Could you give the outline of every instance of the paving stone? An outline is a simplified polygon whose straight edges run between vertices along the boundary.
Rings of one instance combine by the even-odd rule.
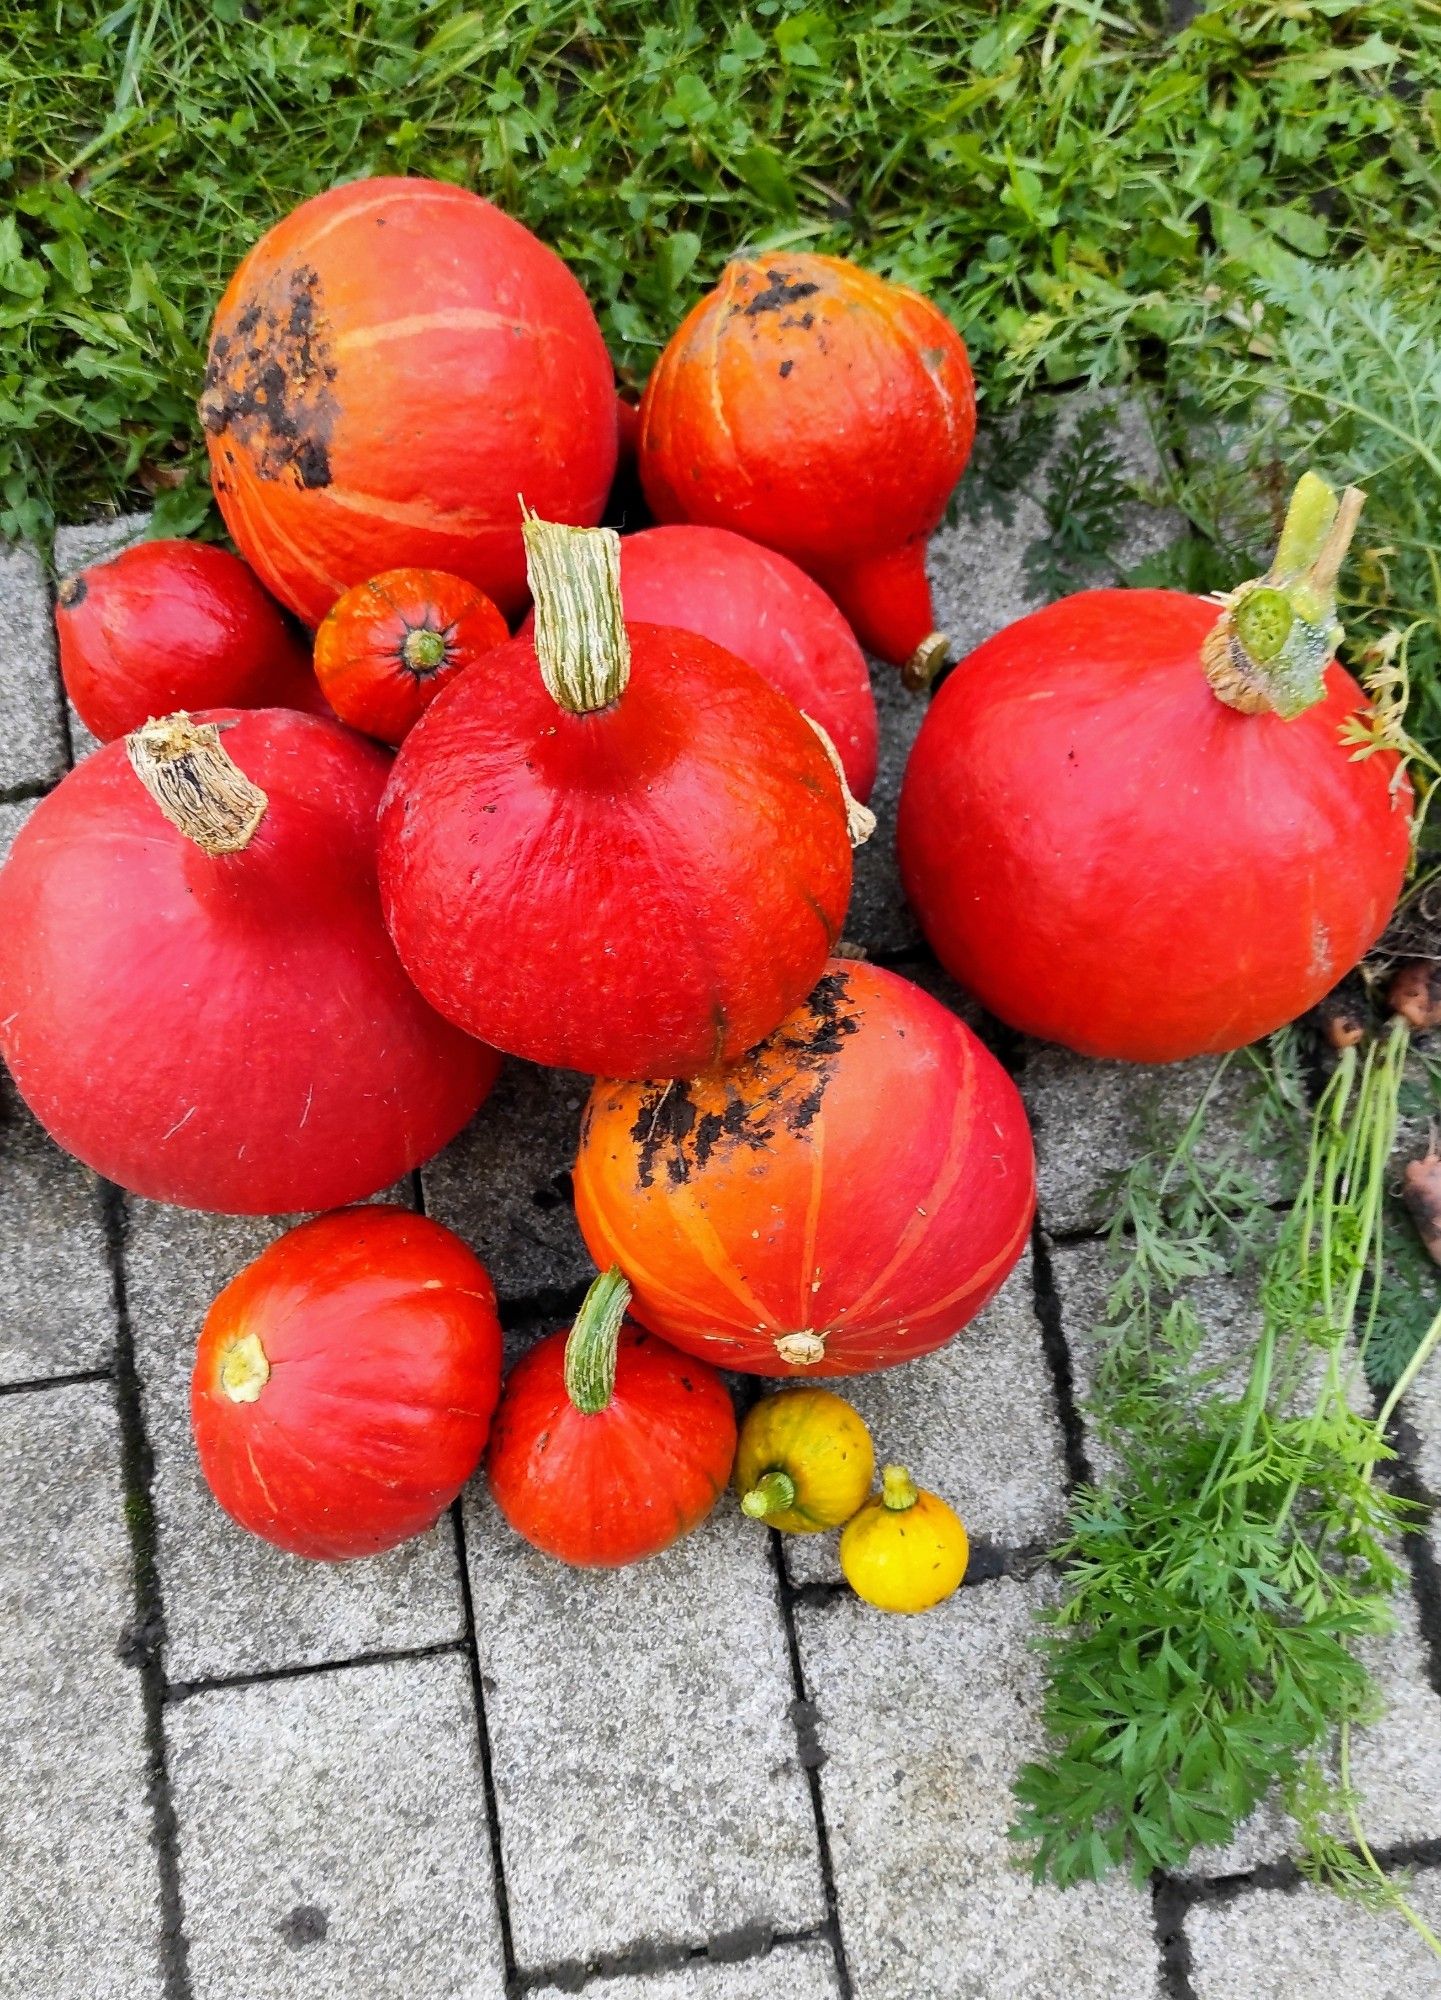
[[[54,783],[64,771],[66,763],[58,678],[54,652],[51,601],[45,572],[36,552],[27,545],[0,546],[0,712],[5,726],[0,731],[0,790]]]
[[[130,1310],[144,1392],[145,1418],[154,1453],[158,1559],[167,1621],[166,1668],[174,1681],[226,1676],[455,1640],[464,1630],[452,1523],[444,1517],[432,1531],[382,1556],[341,1564],[312,1562],[284,1553],[248,1534],[223,1513],[203,1482],[190,1433],[189,1386],[196,1339],[215,1292],[287,1226],[284,1219],[216,1217],[135,1201],[131,1213],[125,1260]]]
[[[196,2000],[471,2000],[504,2000],[504,1974],[468,1668],[459,1657],[382,1664],[210,1692],[171,1707],[167,1718],[192,1990]]]
[[[1027,1042],[1018,1081],[1029,1112],[1037,1154],[1039,1208],[1044,1225],[1052,1233],[1071,1234],[1100,1229],[1112,1219],[1120,1177],[1147,1149],[1171,1150],[1212,1079],[1218,1059],[1209,1057],[1169,1065],[1151,1066],[1095,1061],[1049,1044]],[[1257,1085],[1247,1063],[1233,1061],[1218,1089],[1207,1120],[1212,1144],[1218,1149],[1242,1127]],[[1269,1200],[1283,1196],[1288,1188],[1280,1161],[1250,1161]]]
[[[142,512],[99,522],[57,529],[54,546],[54,565],[57,579],[118,553],[144,537],[149,517]],[[68,715],[72,758],[76,763],[101,746],[82,721],[67,696],[66,705]]]
[[[855,852],[851,902],[843,930],[844,941],[861,945],[869,956],[889,955],[915,949],[922,941],[919,927],[903,897],[895,846],[896,815],[904,766],[925,715],[926,700],[903,687],[899,671],[888,663],[869,661],[879,726],[877,779],[869,802],[878,822],[870,840]]]
[[[53,1145],[22,1104],[6,1071],[0,1066],[0,1383],[42,1379],[107,1366],[114,1344],[113,1298],[96,1178]]]
[[[1198,2000],[1354,2000],[1441,2000],[1441,1965],[1409,1924],[1393,1911],[1372,1911],[1324,1890],[1306,1887],[1288,1893],[1257,1891],[1199,1906],[1189,1913],[1185,1927],[1192,1959],[1191,1984]],[[1441,1875],[1421,1870],[1405,1890],[1407,1899],[1434,1931],[1441,1930]]]
[[[683,1943],[758,1925],[782,1933],[809,1928],[826,1915],[813,1815],[790,1712],[793,1689],[769,1549],[732,1507],[723,1506],[693,1535],[647,1563],[613,1572],[571,1570],[540,1555],[512,1534],[477,1481],[465,1503],[471,1578],[515,1951],[523,1969],[625,1950],[643,1940]]]
[[[721,1963],[711,1959],[697,1959],[677,1969],[619,1977],[607,1977],[593,1985],[548,1985],[535,1990],[534,2000],[561,2000],[581,1990],[594,1996],[594,2000],[780,2000],[839,2000],[840,1991],[829,1946],[812,1941],[777,1947],[766,1955],[739,1963]]]
[[[574,1219],[571,1183],[582,1111],[591,1086],[589,1077],[508,1060],[491,1093],[470,1126],[422,1172],[427,1212],[462,1236],[483,1260],[501,1298],[511,1300],[583,1286],[595,1274]]]
[[[994,1301],[969,1328],[936,1353],[888,1371],[835,1385],[860,1411],[873,1432],[878,1461],[903,1461],[920,1483],[951,1501],[973,1536],[1012,1546],[1053,1537],[1064,1517],[1064,1455],[1053,1387],[1033,1306],[1031,1258],[1028,1252]],[[837,1535],[786,1536],[787,1572],[796,1583],[840,1578]]]
[[[0,865],[4,862],[15,839],[34,806],[35,801],[29,799],[0,805]]]
[[[1031,1884],[1006,1833],[1014,1809],[1009,1786],[1019,1763],[1039,1749],[1039,1664],[1030,1646],[1034,1610],[1050,1586],[1039,1577],[1026,1584],[1003,1579],[964,1591],[921,1619],[888,1618],[849,1598],[798,1607],[797,1621],[807,1686],[820,1714],[821,1780],[841,1925],[856,2000],[1113,2000],[1157,2000],[1161,1990],[1149,1895],[1122,1881],[1063,1890]]]
[[[111,1393],[105,1385],[72,1385],[0,1399],[0,1463],[4,1463],[5,1499],[0,1515],[0,1671],[5,1703],[0,1779],[1,1993],[5,2000],[71,2000],[102,1992],[129,2000],[161,2000],[159,1879],[153,1854],[140,1678],[117,1654],[134,1612],[132,1557],[124,1522],[119,1433]]]

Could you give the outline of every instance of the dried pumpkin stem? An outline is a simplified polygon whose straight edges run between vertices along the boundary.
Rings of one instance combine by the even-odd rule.
[[[917,1503],[918,1491],[907,1469],[898,1465],[891,1464],[884,1467],[882,1473],[882,1497],[884,1506],[889,1512],[906,1512]]]
[[[1307,471],[1294,489],[1272,566],[1265,576],[1244,584],[1223,600],[1224,610],[1202,645],[1202,662],[1214,694],[1227,705],[1244,714],[1274,713],[1292,719],[1324,698],[1326,669],[1343,635],[1336,617],[1336,581],[1364,504],[1365,494],[1352,486],[1340,497],[1318,476]]]
[[[597,712],[619,700],[629,681],[631,658],[620,595],[620,538],[613,530],[576,528],[527,516],[523,523],[528,578],[535,608],[535,649],[546,689],[560,706],[576,716]]]
[[[608,1407],[613,1396],[619,1335],[631,1294],[631,1288],[617,1265],[595,1279],[585,1297],[565,1344],[564,1377],[567,1394],[575,1408],[585,1414],[596,1414]]]
[[[207,855],[218,856],[239,852],[249,844],[269,804],[266,793],[247,778],[223,747],[218,723],[195,723],[185,711],[160,719],[151,719],[125,739],[128,758],[137,776],[165,818]]]
[[[743,1495],[740,1503],[743,1512],[752,1519],[764,1519],[768,1516],[787,1511],[795,1505],[796,1489],[793,1478],[781,1468],[772,1468],[763,1474],[752,1488]]]
[[[874,834],[877,822],[874,813],[851,794],[841,758],[832,738],[824,727],[810,715],[802,711],[804,717],[818,738],[840,785],[846,818],[847,834],[852,848],[858,848],[866,843]]]

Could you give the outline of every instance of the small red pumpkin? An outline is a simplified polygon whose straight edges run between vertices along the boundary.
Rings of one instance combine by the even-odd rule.
[[[482,674],[464,675],[434,703],[402,744],[380,813],[380,872],[386,915],[402,961],[420,989],[445,1016],[498,1048],[555,1066],[613,1075],[681,1075],[739,1055],[775,1025],[817,978],[844,917],[852,876],[846,798],[826,748],[797,710],[736,658],[697,634],[622,621],[616,535],[527,523],[538,622],[534,636],[494,649]]]
[[[483,1265],[459,1239],[441,1225],[400,1208],[372,1205],[324,1215],[282,1235],[224,1287],[209,1310],[198,1343],[191,1388],[192,1423],[202,1471],[218,1503],[247,1530],[298,1556],[339,1561],[378,1553],[427,1530],[454,1500],[482,1457],[499,1389],[501,1336],[492,1287]]]
[[[314,627],[345,589],[387,569],[413,564],[445,570],[477,583],[507,615],[519,613],[526,598],[519,495],[553,520],[598,522],[617,461],[617,400],[612,369],[598,325],[577,281],[558,256],[522,225],[467,189],[420,178],[378,177],[335,187],[301,204],[250,251],[231,280],[215,317],[201,405],[217,499],[234,540],[277,596]]]
[[[993,1012],[1014,1026],[1092,1056],[1156,1063],[1237,1048],[1291,1020],[1327,994],[1384,930],[1408,866],[1410,788],[1389,750],[1356,759],[1346,726],[1367,704],[1362,690],[1335,660],[1335,576],[1355,519],[1352,502],[1338,522],[1336,496],[1309,475],[1298,490],[1272,573],[1236,593],[1218,616],[1215,602],[1164,590],[1100,590],[1073,596],[1021,620],[982,645],[948,677],[925,719],[906,771],[899,810],[898,847],[905,890],[940,960]]]
[[[59,1144],[131,1192],[184,1206],[240,1213],[280,1213],[335,1205],[374,1194],[439,1150],[470,1118],[496,1074],[497,1056],[435,1015],[407,980],[383,927],[375,879],[375,815],[391,759],[335,721],[272,709],[169,717],[87,757],[32,812],[0,870],[0,1048],[24,1100]]]
[[[592,1256],[621,1267],[633,1287],[633,1316],[672,1343],[727,1368],[775,1376],[841,1376],[885,1368],[939,1347],[970,1321],[998,1289],[1025,1247],[1034,1209],[1034,1163],[1026,1116],[1014,1083],[969,1029],[928,994],[894,974],[864,963],[834,960],[809,998],[762,1044],[732,1066],[684,1082],[596,1083],[586,1110],[574,1180],[577,1218]]]
[[[346,591],[322,621],[315,638],[315,672],[328,703],[341,720],[366,734],[396,746],[442,688],[486,652],[509,637],[508,627],[489,597],[468,581],[434,570],[405,569],[386,572]]]
[[[513,1529],[542,1552],[577,1567],[617,1567],[656,1554],[696,1527],[710,1512],[729,1481],[738,1433],[729,1392],[716,1371],[623,1322],[630,1288],[614,1269],[595,1280],[571,1331],[545,1337],[522,1357],[505,1380],[486,1463],[492,1495]]]
[[[177,709],[290,707],[317,714],[328,712],[310,665],[309,650],[244,562],[220,547],[177,540],[144,541],[113,557],[62,579],[57,589],[56,625],[61,669],[67,693],[85,726],[104,743]]]
[[[716,289],[691,310],[651,375],[641,410],[640,465],[647,498],[658,519],[727,526],[792,558],[831,591],[865,648],[905,668],[913,685],[927,681],[947,650],[937,631],[925,569],[925,547],[969,458],[975,428],[974,388],[965,345],[943,314],[923,297],[842,260],[806,252],[729,263]]]

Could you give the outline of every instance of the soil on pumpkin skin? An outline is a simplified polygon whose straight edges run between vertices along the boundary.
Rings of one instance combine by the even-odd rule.
[[[205,427],[216,435],[229,432],[250,452],[259,477],[277,481],[292,465],[301,486],[320,489],[331,484],[329,445],[340,408],[329,387],[338,372],[331,361],[320,283],[315,269],[301,265],[276,273],[260,298],[252,300],[230,330],[217,330],[212,343],[200,408]]]
[[[759,1153],[772,1141],[779,1126],[797,1136],[808,1130],[820,1111],[844,1039],[857,1032],[860,1024],[842,973],[826,973],[805,1002],[805,1027],[786,1026],[747,1058],[770,1072],[761,1090],[748,1096],[724,1076],[695,1081],[657,1082],[643,1089],[630,1135],[638,1147],[637,1173],[640,1186],[651,1187],[659,1170],[671,1186],[683,1186],[715,1156],[742,1147]],[[724,1108],[702,1109],[702,1095],[713,1098],[717,1081],[724,1086]]]

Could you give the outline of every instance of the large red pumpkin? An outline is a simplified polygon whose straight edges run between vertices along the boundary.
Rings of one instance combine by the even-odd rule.
[[[617,460],[617,402],[611,365],[595,318],[577,282],[559,258],[519,223],[465,189],[426,180],[382,177],[339,186],[300,205],[254,247],[233,276],[215,317],[202,405],[216,495],[232,537],[274,593],[313,626],[345,589],[385,569],[417,565],[449,571],[476,583],[509,615],[525,604],[519,497],[552,519],[587,524],[599,520]]]
[[[318,714],[329,713],[311,668],[309,650],[244,562],[220,547],[177,540],[144,541],[109,559],[62,579],[57,589],[56,624],[61,669],[67,693],[87,728],[104,743],[178,709],[287,706]]]
[[[0,871],[0,1048],[28,1105],[57,1142],[109,1179],[148,1198],[225,1212],[272,1213],[330,1206],[374,1194],[430,1156],[466,1123],[495,1077],[497,1056],[432,1013],[406,977],[383,927],[375,877],[375,817],[390,758],[336,722],[274,709],[167,718],[93,754],[35,808]]]
[[[865,659],[848,625],[827,593],[790,560],[725,529],[684,524],[654,528],[623,538],[621,546],[621,590],[626,619],[701,633],[748,663],[827,731],[839,754],[851,792],[860,801],[869,798],[876,774],[877,732],[875,704]]]
[[[406,970],[441,1013],[500,1049],[556,1066],[614,1075],[682,1075],[741,1054],[776,1024],[817,978],[843,921],[852,876],[846,799],[825,747],[797,709],[742,662],[699,635],[622,621],[615,536],[608,530],[579,531],[528,522],[538,619],[535,635],[497,648],[438,697],[402,743],[381,811],[380,870],[386,916]]]
[[[501,1336],[492,1287],[483,1265],[450,1230],[406,1210],[376,1205],[327,1214],[285,1233],[233,1279],[213,1301],[199,1339],[191,1386],[192,1421],[202,1472],[221,1507],[249,1531],[298,1556],[338,1560],[376,1554],[428,1529],[457,1495],[480,1461],[500,1385]]]
[[[728,1483],[736,1446],[736,1424],[729,1392],[716,1371],[623,1321],[630,1289],[616,1270],[597,1278],[570,1332],[553,1334],[525,1353],[506,1379],[486,1461],[491,1492],[510,1525],[531,1544],[559,1560],[581,1567],[616,1567],[656,1554],[703,1521]]]
[[[1034,1208],[1034,1159],[1024,1110],[1012,1080],[966,1026],[930,996],[896,975],[860,962],[834,961],[806,1002],[742,1062],[686,1082],[597,1083],[587,1106],[575,1174],[576,1214],[592,1256],[622,1268],[633,1289],[633,1316],[672,1343],[727,1368],[776,1376],[847,1375],[889,1367],[942,1345],[970,1320],[997,1290],[1025,1246]]]
[[[943,314],[923,297],[837,258],[790,252],[728,264],[717,288],[695,307],[667,346],[651,376],[642,407],[639,463],[647,498],[658,519],[726,526],[791,557],[832,592],[863,645],[922,683],[934,673],[947,647],[937,630],[925,569],[926,545],[968,460],[975,429],[974,388],[965,345]]]
[[[1335,498],[1316,480],[1303,486],[1271,577],[1238,593],[1219,617],[1213,601],[1162,590],[1088,591],[1031,615],[986,642],[951,674],[929,711],[906,769],[897,841],[905,889],[939,958],[992,1011],[1014,1026],[1090,1055],[1154,1063],[1236,1048],[1279,1027],[1318,1001],[1365,953],[1386,925],[1408,866],[1410,789],[1389,750],[1357,760],[1345,728],[1366,705],[1362,690],[1333,658],[1337,547],[1321,555],[1336,514]]]

